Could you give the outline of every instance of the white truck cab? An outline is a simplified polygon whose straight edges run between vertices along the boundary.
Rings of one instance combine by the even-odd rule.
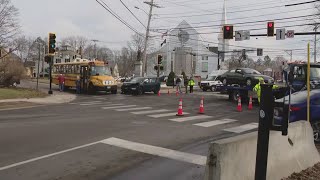
[[[204,91],[210,90],[213,91],[217,91],[221,86],[222,88],[223,84],[222,82],[218,80],[218,76],[226,72],[227,71],[221,70],[217,71],[215,71],[210,74],[207,78],[206,80],[200,82],[200,88]]]

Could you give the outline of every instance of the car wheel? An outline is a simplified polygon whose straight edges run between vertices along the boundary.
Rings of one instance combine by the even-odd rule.
[[[315,122],[317,123],[313,123],[312,125],[314,137],[314,141],[316,144],[320,144],[320,135],[319,122]]]
[[[233,91],[232,96],[232,100],[236,102],[237,102],[240,95],[241,94],[237,91]]]
[[[137,91],[138,96],[139,95],[142,95],[143,93],[143,88],[141,87],[139,87]]]
[[[88,89],[88,94],[91,95],[96,93],[95,87],[94,87],[92,83],[90,83]]]
[[[201,89],[205,92],[208,90],[205,88]]]
[[[213,92],[217,91],[216,90],[216,87],[215,86],[211,86],[211,89],[209,89]]]
[[[222,81],[223,85],[227,85],[227,83],[228,83],[226,78],[225,77]]]
[[[248,78],[247,80],[246,78],[246,84],[247,86],[251,86],[252,84],[252,80]]]

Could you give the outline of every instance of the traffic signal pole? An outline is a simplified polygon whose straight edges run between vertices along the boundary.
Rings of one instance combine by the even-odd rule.
[[[53,56],[50,56],[49,69],[49,81],[50,81],[49,85],[49,89],[48,94],[53,94],[52,87],[52,70],[53,60]]]

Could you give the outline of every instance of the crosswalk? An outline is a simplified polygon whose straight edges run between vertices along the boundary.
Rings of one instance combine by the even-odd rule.
[[[238,134],[257,129],[259,123],[253,123],[241,124],[238,120],[234,119],[222,118],[216,118],[212,116],[208,115],[193,114],[189,112],[183,112],[184,116],[179,117],[175,115],[178,113],[171,110],[165,109],[155,109],[152,107],[140,106],[133,104],[126,105],[121,103],[117,103],[97,101],[89,101],[91,102],[79,103],[69,103],[72,105],[78,105],[87,107],[92,106],[97,107],[97,106],[104,110],[113,110],[119,112],[125,112],[136,115],[144,115],[152,119],[156,119],[165,118],[170,122],[191,124],[192,125],[201,128],[206,128],[219,127],[219,128],[223,125],[228,125],[228,128],[221,128],[222,131],[234,133]],[[198,121],[197,120],[202,122],[198,123],[192,123]],[[232,127],[229,125],[236,125]]]

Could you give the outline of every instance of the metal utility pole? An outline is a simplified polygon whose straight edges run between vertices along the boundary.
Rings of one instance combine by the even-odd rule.
[[[151,6],[150,7],[150,8],[148,16],[148,20],[146,32],[145,42],[144,46],[143,59],[143,65],[142,74],[144,77],[144,75],[147,71],[147,45],[149,37],[150,25],[152,14],[153,7],[157,7],[160,8],[160,6],[153,4],[154,0],[151,0],[151,2],[143,2],[145,3]]]
[[[39,54],[38,58],[37,73],[37,81],[36,90],[38,90],[39,84],[39,72],[40,66],[41,52],[41,44],[42,43],[38,42],[39,48],[39,49],[38,56]]]
[[[96,42],[98,42],[98,40],[92,40],[94,43],[94,48],[95,56],[94,54],[95,58],[97,58],[97,51]]]
[[[315,25],[314,31],[315,31],[314,47],[314,63],[317,63],[316,56],[317,56],[316,52],[317,52],[316,48],[317,42],[317,38],[316,40],[317,35],[317,31],[318,25]]]

